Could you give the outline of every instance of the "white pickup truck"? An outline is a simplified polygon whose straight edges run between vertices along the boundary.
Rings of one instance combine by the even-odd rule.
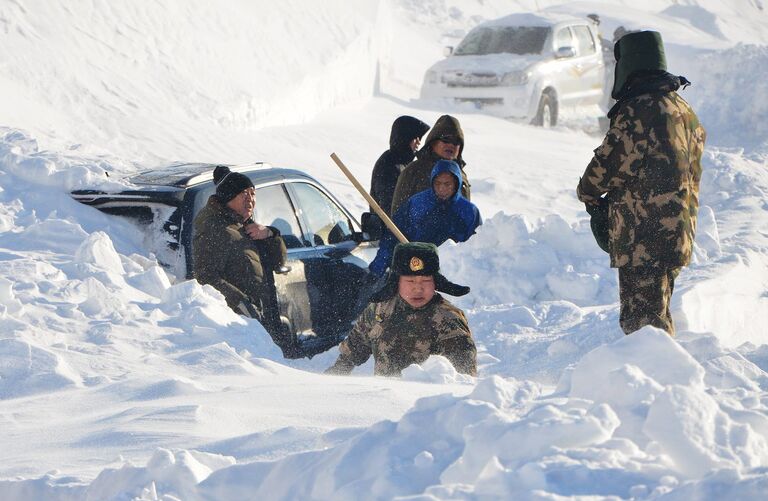
[[[557,123],[558,111],[561,106],[599,104],[603,95],[604,65],[596,26],[590,19],[580,19],[550,14],[515,14],[481,24],[471,30],[456,48],[446,47],[447,58],[434,64],[426,72],[421,91],[421,99],[449,98],[458,103],[471,103],[483,111],[499,116],[526,119],[536,125],[551,126]]]

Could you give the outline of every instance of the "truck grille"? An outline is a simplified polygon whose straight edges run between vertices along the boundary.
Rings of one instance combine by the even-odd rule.
[[[455,98],[455,103],[472,103],[479,107],[486,106],[503,105],[503,98]]]
[[[456,74],[446,76],[445,82],[448,87],[494,87],[500,84],[499,76],[494,73],[456,73]]]

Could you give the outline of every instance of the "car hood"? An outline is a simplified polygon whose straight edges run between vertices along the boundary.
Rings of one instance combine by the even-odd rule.
[[[445,59],[434,64],[430,69],[439,73],[453,72],[476,73],[491,73],[500,75],[514,71],[524,70],[537,62],[542,61],[542,55],[489,54],[491,55],[478,55],[452,56]]]

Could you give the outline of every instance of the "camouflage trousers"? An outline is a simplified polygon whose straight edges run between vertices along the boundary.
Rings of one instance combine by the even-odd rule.
[[[629,334],[647,325],[659,328],[674,336],[675,331],[670,309],[670,304],[674,286],[674,281],[680,272],[680,268],[668,268],[653,266],[643,266],[637,267],[625,266],[618,269],[619,276],[620,302],[620,325],[625,334]]]

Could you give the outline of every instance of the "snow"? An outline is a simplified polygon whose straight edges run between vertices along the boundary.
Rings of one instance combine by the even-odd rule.
[[[768,12],[763,0],[673,0],[564,2],[556,0],[384,0],[307,2],[229,1],[224,7],[201,1],[48,3],[20,0],[0,4],[0,241],[0,500],[395,499],[444,500],[598,498],[643,499],[760,499],[768,488],[768,134],[765,124]],[[466,136],[467,171],[485,223],[470,241],[441,247],[442,272],[452,281],[472,286],[472,292],[454,302],[465,309],[479,349],[479,377],[462,376],[441,356],[407,368],[401,379],[373,377],[370,361],[348,378],[322,375],[338,354],[337,348],[308,360],[286,361],[258,322],[234,314],[217,291],[160,267],[158,241],[127,221],[76,203],[67,193],[82,187],[121,188],[123,176],[178,160],[240,163],[258,161],[303,169],[319,179],[356,213],[367,206],[327,157],[334,150],[365,184],[375,160],[386,147],[392,119],[406,113],[432,124],[444,112],[458,116]],[[618,328],[617,275],[593,240],[573,187],[600,140],[595,117],[564,116],[563,124],[550,131],[416,99],[424,71],[479,22],[540,10],[547,15],[577,16],[598,12],[606,38],[619,26],[660,29],[666,42],[670,70],[688,77],[694,84],[683,92],[708,130],[694,262],[677,278],[672,308],[678,333],[674,339],[650,326],[628,337]]]

